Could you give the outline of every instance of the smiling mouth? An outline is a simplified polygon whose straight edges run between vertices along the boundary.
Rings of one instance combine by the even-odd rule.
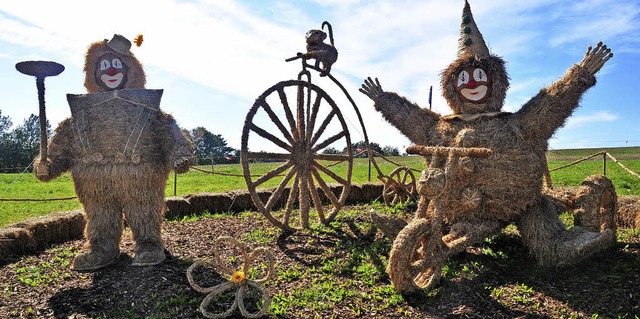
[[[112,80],[107,80],[112,83],[118,81],[117,79],[110,79]],[[476,93],[471,93],[474,94]]]

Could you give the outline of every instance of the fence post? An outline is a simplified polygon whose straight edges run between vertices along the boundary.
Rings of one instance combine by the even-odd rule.
[[[369,154],[369,150],[367,151],[368,165],[368,180],[370,183],[371,179],[371,156],[373,155]]]
[[[177,196],[177,174],[174,170],[174,197]]]
[[[606,150],[603,154],[603,175],[606,176],[607,160],[607,154]]]

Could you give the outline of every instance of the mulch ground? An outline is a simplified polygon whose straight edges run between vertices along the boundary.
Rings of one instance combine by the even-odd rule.
[[[278,232],[269,242],[278,269],[321,267],[329,254],[336,254],[330,247],[339,242],[357,242],[363,249],[375,242],[388,241],[379,233],[362,234],[347,225],[368,224],[368,207],[362,206],[363,215],[341,220],[346,227],[324,232],[303,232],[283,235],[258,214],[204,219],[196,221],[166,222],[163,227],[168,259],[162,265],[140,268],[131,266],[133,244],[126,230],[121,247],[123,254],[114,266],[92,273],[71,272],[69,263],[82,248],[83,240],[70,241],[29,255],[0,260],[0,318],[18,318],[202,318],[197,306],[206,296],[191,289],[186,276],[187,269],[195,260],[212,260],[212,241],[219,236],[230,236],[242,240],[253,231],[262,229]],[[611,249],[575,266],[561,269],[543,269],[538,267],[516,235],[501,235],[480,245],[472,247],[449,262],[449,273],[434,291],[405,297],[398,303],[385,309],[378,309],[381,302],[370,298],[347,298],[322,311],[293,306],[281,318],[441,318],[505,318],[592,317],[595,313],[600,318],[636,318],[640,313],[640,235],[637,231]],[[271,293],[287,292],[312,283],[313,277],[303,277],[295,281],[274,280],[266,286]],[[388,250],[377,256],[368,255],[373,265],[384,267]],[[363,285],[358,287],[360,296],[374,293],[374,287]],[[387,276],[378,277],[377,287],[390,286]],[[346,281],[350,278],[335,276],[334,281]],[[355,302],[360,310],[359,314],[353,311]],[[256,248],[252,243],[246,242],[250,249]]]

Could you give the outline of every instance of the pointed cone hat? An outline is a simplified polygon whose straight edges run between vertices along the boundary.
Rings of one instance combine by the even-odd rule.
[[[462,19],[459,42],[458,57],[461,57],[467,55],[489,56],[490,54],[488,47],[486,45],[482,35],[479,30],[474,20],[468,1],[466,0],[462,15]]]

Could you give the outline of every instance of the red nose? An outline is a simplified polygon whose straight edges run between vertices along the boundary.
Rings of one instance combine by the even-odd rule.
[[[115,68],[111,67],[106,70],[106,74],[110,76],[114,76],[117,73]]]
[[[466,87],[469,89],[475,89],[478,85],[477,81],[471,80],[467,83]]]

